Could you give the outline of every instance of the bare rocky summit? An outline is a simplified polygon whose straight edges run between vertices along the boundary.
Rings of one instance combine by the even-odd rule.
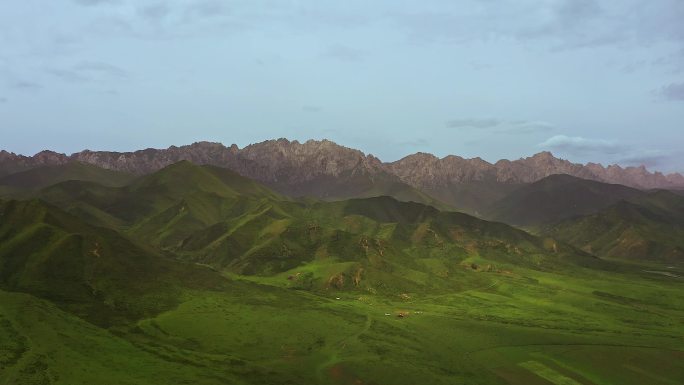
[[[287,190],[286,186],[305,184],[324,178],[356,178],[360,177],[399,181],[418,189],[432,190],[472,182],[488,182],[500,184],[512,184],[531,183],[553,174],[566,174],[586,179],[619,184],[642,189],[661,188],[684,188],[684,176],[677,174],[665,175],[659,172],[650,172],[644,167],[623,167],[616,165],[604,166],[594,163],[583,165],[556,158],[550,152],[542,152],[530,157],[513,160],[501,160],[493,164],[479,158],[467,159],[452,155],[441,158],[425,153],[417,153],[391,163],[384,163],[372,155],[325,140],[320,141],[310,140],[302,143],[285,139],[277,139],[249,145],[241,149],[234,144],[228,147],[219,143],[199,142],[180,147],[172,146],[166,149],[148,149],[131,152],[83,151],[69,155],[48,151],[43,151],[33,156],[26,156],[0,151],[0,176],[44,165],[55,165],[76,161],[92,164],[103,168],[133,173],[139,175],[148,174],[173,163],[183,160],[228,168],[250,178]]]

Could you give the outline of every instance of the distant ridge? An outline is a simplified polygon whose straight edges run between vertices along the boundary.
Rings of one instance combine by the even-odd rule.
[[[556,174],[523,186],[498,201],[493,203],[483,215],[488,219],[518,226],[531,227],[554,223],[562,220],[581,215],[592,214],[622,200],[635,198],[648,193],[618,184],[610,184],[584,179],[562,174]]]
[[[44,165],[57,165],[75,161],[91,164],[104,168],[141,175],[148,174],[178,161],[187,160],[197,164],[213,165],[228,168],[242,175],[265,183],[282,192],[306,195],[307,185],[328,178],[358,180],[362,177],[372,181],[380,177],[388,183],[399,182],[421,190],[433,191],[456,185],[474,182],[505,184],[532,183],[553,174],[566,174],[581,178],[603,182],[619,184],[641,189],[666,188],[684,188],[684,176],[678,173],[666,174],[658,172],[650,172],[644,167],[622,167],[618,165],[603,166],[595,163],[578,164],[554,157],[550,152],[542,152],[530,157],[513,160],[500,160],[493,164],[479,158],[467,159],[452,155],[441,158],[425,153],[412,154],[394,162],[386,163],[373,156],[358,150],[342,146],[328,140],[310,140],[303,143],[280,138],[249,145],[241,149],[237,145],[225,146],[219,143],[199,142],[179,147],[173,146],[166,149],[146,149],[133,152],[83,151],[69,155],[44,150],[32,156],[19,155],[5,151],[0,151],[0,177]],[[327,195],[332,191],[317,191],[315,195]]]

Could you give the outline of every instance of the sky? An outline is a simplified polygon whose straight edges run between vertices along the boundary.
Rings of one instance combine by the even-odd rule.
[[[0,2],[0,149],[29,155],[45,149],[68,153],[84,149],[126,151],[150,147],[161,148],[204,140],[243,145],[283,137],[293,140],[328,139],[390,161],[418,151],[443,156],[451,154],[488,160],[515,159],[546,150],[571,161],[646,166],[652,170],[684,172],[684,0],[563,0],[359,1],[83,0],[5,0]]]

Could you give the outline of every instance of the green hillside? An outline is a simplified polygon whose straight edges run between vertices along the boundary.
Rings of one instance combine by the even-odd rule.
[[[288,198],[227,170],[181,162],[122,186],[105,186],[92,181],[66,180],[38,191],[33,200],[0,200],[0,383],[23,384],[315,384],[502,384],[671,385],[683,378],[684,293],[680,287],[684,266],[675,259],[662,266],[658,261],[608,262],[563,243],[555,236],[538,237],[510,226],[387,196],[333,201]],[[637,218],[653,219],[684,208],[674,194],[656,192],[643,199]]]
[[[534,228],[543,225],[551,224],[567,218],[594,213],[621,200],[633,198],[643,195],[642,191],[624,186],[587,180],[567,175],[553,175],[539,181],[519,188],[493,204],[484,214],[484,218],[517,226]]]
[[[43,166],[20,172],[11,174],[0,178],[0,195],[3,191],[21,192],[34,191],[65,181],[74,180],[94,182],[106,186],[123,186],[128,184],[134,180],[136,176],[122,172],[104,169],[93,165],[77,162],[70,162],[65,164],[54,166]]]
[[[320,176],[311,180],[294,184],[274,183],[272,187],[278,191],[293,197],[310,197],[327,201],[333,201],[357,198],[365,198],[381,196],[391,196],[398,200],[407,202],[411,201],[431,205],[443,209],[451,209],[455,207],[435,198],[427,193],[402,182],[395,176],[384,173],[380,173],[372,175],[362,171],[352,170],[336,176]]]
[[[90,384],[94,383],[145,384],[191,383],[198,384],[353,384],[358,383],[407,385],[422,382],[433,384],[621,384],[675,384],[684,374],[681,345],[684,298],[679,283],[667,276],[646,276],[634,270],[615,273],[574,270],[553,273],[513,267],[498,271],[457,269],[452,276],[458,287],[427,292],[374,293],[339,290],[333,288],[317,294],[299,286],[287,287],[291,282],[283,277],[283,285],[263,279],[234,279],[225,290],[187,292],[178,307],[107,330],[93,325],[49,302],[24,294],[0,291],[0,381],[19,384]]]
[[[624,258],[639,260],[655,260],[684,261],[684,197],[665,191],[656,191],[632,200],[631,202],[623,201],[591,215],[568,219],[547,228],[544,232],[550,236],[563,240],[587,251],[603,257]]]
[[[509,260],[507,251],[516,250],[521,256],[525,252],[539,259],[536,263],[575,253],[551,241],[543,241],[508,226],[481,221],[464,214],[444,212],[416,202],[401,202],[389,197],[380,197],[331,202],[291,201],[259,184],[224,169],[181,162],[139,179],[124,188],[109,188],[85,182],[65,182],[43,190],[39,196],[93,223],[122,231],[137,240],[196,261],[241,272],[281,272],[312,261],[316,254],[339,262],[360,261],[368,263],[366,254],[389,253],[391,257],[381,259],[412,261],[409,253],[436,255],[454,260],[483,255]]]
[[[139,246],[113,230],[91,226],[71,215],[37,200],[24,201],[0,201],[0,284],[4,289],[25,292],[48,299],[93,322],[106,324],[120,321],[120,318],[136,318],[157,313],[176,304],[183,289],[219,287],[222,280],[206,269],[162,258],[150,249]]]
[[[486,214],[492,205],[514,191],[526,185],[523,184],[511,183],[505,183],[486,181],[472,181],[464,183],[457,183],[425,189],[425,193],[452,207],[457,210],[481,217]]]

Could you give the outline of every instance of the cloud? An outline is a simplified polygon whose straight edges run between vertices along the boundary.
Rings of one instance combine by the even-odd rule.
[[[675,101],[684,101],[684,83],[671,83],[671,84],[664,86],[659,90],[657,92],[660,96],[666,100]]]
[[[9,100],[9,99],[4,97],[0,97],[0,104],[3,104],[8,102]]]
[[[490,128],[498,126],[501,122],[496,119],[454,119],[446,122],[446,126],[450,128]]]
[[[603,31],[592,29],[592,34],[586,34],[588,23],[601,24],[599,20],[604,13],[596,0],[558,0],[554,1],[536,0],[521,1],[486,1],[446,2],[422,8],[428,11],[412,12],[397,12],[392,15],[392,20],[407,31],[410,37],[421,42],[442,42],[459,44],[474,41],[491,41],[501,38],[523,41],[534,40],[550,40],[556,45],[586,40],[587,36],[603,35]]]
[[[603,10],[596,0],[563,0],[541,5],[539,10],[534,17],[528,19],[528,24],[520,27],[515,36],[522,40],[529,39],[560,38],[563,40],[575,40],[579,37],[577,34],[577,30],[603,14]],[[586,43],[579,43],[585,39],[580,39],[572,45],[582,45]]]
[[[101,62],[83,61],[67,69],[61,68],[52,68],[45,70],[49,73],[65,81],[73,83],[86,82],[116,78],[120,79],[128,77],[128,72],[121,68],[107,63]]]
[[[556,135],[539,144],[538,147],[548,150],[561,152],[567,154],[576,155],[599,154],[618,154],[626,151],[625,147],[619,145],[612,141],[601,139],[591,139],[577,136],[573,137],[562,135]]]
[[[322,107],[318,106],[308,105],[302,106],[302,108],[304,112],[316,113],[322,111]]]
[[[537,146],[545,150],[549,150],[573,157],[602,156],[612,159],[611,162],[625,166],[630,166],[635,167],[644,166],[648,168],[661,168],[670,169],[678,163],[684,153],[680,151],[667,151],[648,149],[635,146],[628,146],[612,141],[601,139],[593,139],[581,137],[572,137],[564,135],[555,135]]]
[[[22,80],[18,80],[11,83],[10,82],[10,87],[18,90],[31,91],[35,91],[43,88],[44,87],[40,84],[34,82]]]
[[[150,5],[143,7],[138,10],[138,13],[145,18],[151,20],[159,20],[164,18],[170,14],[171,10],[168,4],[160,2],[155,4]]]
[[[80,82],[85,82],[89,80],[89,79],[76,71],[71,70],[59,69],[48,69],[47,72],[67,82],[75,83]]]
[[[366,52],[358,49],[341,44],[335,44],[328,47],[323,54],[323,56],[337,59],[343,61],[351,62],[358,61],[362,59],[366,56]]]
[[[629,166],[633,166],[637,167],[642,165],[648,168],[651,168],[661,166],[671,166],[673,159],[673,155],[659,151],[644,151],[646,152],[636,153],[631,155],[627,155],[619,159],[617,163]]]
[[[573,24],[582,19],[587,18],[595,17],[603,12],[603,11],[597,0],[565,0],[555,4],[557,18],[561,22],[567,24]]]
[[[118,3],[118,0],[74,0],[74,2],[80,5],[87,6],[93,6],[110,4],[114,4]]]
[[[95,74],[101,74],[113,77],[118,77],[120,78],[128,76],[128,72],[121,68],[111,64],[102,62],[84,61],[74,66],[74,69],[78,71],[83,72]]]
[[[219,36],[224,37],[229,33],[242,32],[250,29],[258,18],[268,7],[244,3],[238,4],[231,2],[219,0],[205,0],[175,1],[155,0],[134,2],[129,0],[120,12],[110,13],[93,20],[86,28],[85,34],[103,37],[113,36],[153,41],[183,39],[197,37]]]
[[[665,69],[668,73],[673,74],[678,74],[684,71],[684,46],[677,51],[669,53],[663,56],[661,56],[651,61],[651,65]]]
[[[555,126],[549,122],[541,121],[513,121],[515,122],[510,122],[508,126],[501,129],[502,132],[519,133],[524,133],[543,132],[555,130]]]
[[[190,19],[195,18],[207,18],[219,16],[223,15],[227,10],[224,2],[219,1],[215,0],[206,0],[204,1],[198,1],[194,2],[187,7],[185,11],[186,17]]]
[[[522,43],[533,42],[554,51],[602,47],[639,48],[646,44],[656,44],[671,43],[672,48],[679,49],[684,45],[684,2],[677,0],[662,0],[645,3],[634,0],[626,0],[618,2],[591,0],[530,0],[518,1],[512,0],[488,1],[464,0],[457,2],[425,1],[426,5],[419,11],[413,11],[408,7],[391,12],[389,19],[406,32],[409,38],[420,43],[436,43],[459,44],[476,41],[485,42],[495,42],[502,39],[517,40]]]
[[[454,128],[462,130],[471,130],[475,129],[501,133],[519,134],[541,132],[550,131],[555,129],[555,126],[550,123],[542,121],[529,121],[525,120],[511,121],[504,121],[496,119],[456,119],[445,122],[448,128]]]

